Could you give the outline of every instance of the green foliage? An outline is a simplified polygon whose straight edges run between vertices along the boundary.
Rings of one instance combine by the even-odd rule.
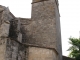
[[[70,51],[69,57],[74,58],[77,60],[80,60],[80,39],[74,38],[69,38],[69,42],[72,46],[67,50]]]

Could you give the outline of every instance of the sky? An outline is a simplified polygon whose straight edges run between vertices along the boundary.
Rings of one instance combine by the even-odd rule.
[[[69,40],[69,36],[70,38],[71,36],[77,38],[79,38],[80,34],[79,32],[80,30],[80,26],[79,28],[80,24],[80,0],[59,0],[59,7],[60,15],[61,27],[61,31],[62,43],[62,47],[63,55],[68,56],[69,52],[66,50],[71,46],[68,42]],[[30,18],[31,18],[31,4],[32,0],[0,0],[0,5],[2,5],[8,7],[9,7],[10,11],[17,17]]]

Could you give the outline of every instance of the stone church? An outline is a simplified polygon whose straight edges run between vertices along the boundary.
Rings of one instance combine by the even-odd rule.
[[[18,18],[13,15],[9,10],[8,8],[0,5],[0,60],[62,60],[62,56],[61,43],[61,39],[60,22],[60,18],[59,18],[60,16],[58,6],[58,1],[56,0],[33,0],[32,3],[32,10],[31,19],[23,18]]]

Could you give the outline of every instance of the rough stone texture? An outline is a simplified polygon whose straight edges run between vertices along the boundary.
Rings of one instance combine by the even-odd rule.
[[[10,22],[10,28],[9,33],[10,31],[9,36],[9,37],[13,39],[19,41],[17,42],[22,42],[22,38],[21,27],[21,23],[19,19],[15,19],[11,21]]]
[[[9,32],[9,28],[10,24],[9,20],[5,20],[10,16],[7,16],[8,11],[7,8],[5,10],[1,12],[0,19],[0,37],[8,37]],[[0,6],[0,8],[4,9],[6,7],[2,8],[2,6]],[[7,13],[6,14],[6,12],[7,12]]]
[[[61,45],[60,27],[59,15],[58,6],[57,0],[33,0],[32,7],[32,17],[31,19],[21,18],[16,18],[9,10],[9,9],[3,6],[0,6],[0,54],[1,52],[0,56],[1,60],[62,60]],[[3,48],[3,52],[2,50]]]
[[[59,12],[57,2],[57,0],[56,1],[54,0],[50,0],[42,2],[38,2],[36,1],[41,1],[39,0],[32,0],[36,2],[38,3],[33,3],[32,6],[32,16],[31,20],[32,20],[30,23],[30,24],[25,25],[22,27],[26,33],[24,33],[24,38],[23,39],[27,41],[23,43],[27,45],[28,45],[32,46],[30,45],[35,46],[47,48],[52,48],[54,50],[55,49],[58,53],[58,60],[62,60],[61,44],[61,38],[60,31],[61,33],[60,29]]]
[[[7,37],[8,37],[9,32],[9,28],[10,24],[4,23],[0,26],[0,37],[4,37],[2,36]]]
[[[1,60],[5,60],[5,49],[6,45],[2,45],[4,44],[0,45],[0,58]]]
[[[26,51],[25,53],[26,49],[25,47],[22,43],[21,45],[22,39],[22,35],[20,31],[20,27],[21,25],[20,20],[15,18],[11,12],[10,13],[9,9],[3,6],[0,6],[0,60],[26,60]]]
[[[24,25],[24,30],[27,32],[25,33],[26,39],[27,42],[25,43],[28,44],[36,46],[45,47],[49,48],[53,48],[57,49],[55,50],[60,49],[60,53],[61,52],[61,48],[58,48],[57,45],[58,43],[57,42],[58,40],[61,41],[60,38],[57,37],[60,36],[60,29],[61,28],[58,28],[59,30],[59,31],[55,31],[57,30],[57,28],[56,24],[57,26],[57,21],[55,21],[60,19],[57,19],[56,18],[57,15],[55,13],[58,12],[58,8],[57,11],[54,2],[55,4],[55,0],[51,0],[47,1],[41,2],[35,3],[33,3],[32,8],[32,19],[31,17],[32,20],[30,24],[26,25]],[[59,24],[58,24],[58,27],[61,25]],[[58,32],[59,32],[59,34],[57,34]],[[59,16],[57,17],[59,18]],[[61,45],[60,43],[59,45]],[[56,9],[56,12],[55,11]]]
[[[25,50],[26,52],[25,46],[20,44],[14,40],[7,40],[6,51],[6,60],[26,60],[26,55]]]
[[[18,47],[19,43],[18,45],[15,41],[11,40],[13,41],[10,40],[7,40],[6,51],[6,60],[14,60],[18,59],[17,55],[18,57]]]
[[[52,50],[47,49],[43,48],[31,47],[29,47],[29,55],[28,60],[57,60],[57,56],[55,52]]]
[[[50,1],[52,0],[48,1],[45,1],[44,4],[42,2],[36,3],[35,3],[31,6],[33,7],[32,10],[32,22],[30,24],[26,25],[25,24],[25,29],[23,30],[26,30],[26,34],[27,40],[26,44],[29,44],[42,46],[46,47],[55,48],[56,50],[56,27],[55,16],[54,3],[53,5],[54,1]]]
[[[10,28],[9,33],[10,31],[9,36],[9,37],[15,39],[13,40],[17,40],[18,34],[18,30],[17,29],[18,23],[17,25],[18,21],[19,20],[15,20],[15,19],[11,21],[10,22]]]
[[[9,34],[9,30],[10,24],[9,20],[13,19],[11,18],[13,17],[9,16],[9,12],[8,8],[5,7],[0,5],[0,58],[1,60],[5,60],[6,58],[5,59],[6,48],[6,44],[7,38]]]
[[[0,60],[5,60],[5,56],[6,46],[6,39],[5,38],[3,39],[0,38]]]
[[[10,21],[10,27],[9,34],[10,40],[7,41],[7,48],[6,59],[9,60],[9,59],[12,60],[26,60],[26,48],[22,43],[22,34],[20,28],[21,30],[21,24],[20,19],[14,19]]]
[[[30,24],[32,21],[31,19],[21,18],[19,18],[21,22],[21,28],[22,38],[22,42],[25,43],[27,42],[28,38],[27,29],[26,31],[27,27],[26,26]]]

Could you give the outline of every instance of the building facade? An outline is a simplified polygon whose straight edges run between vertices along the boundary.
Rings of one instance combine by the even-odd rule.
[[[62,56],[61,43],[61,39],[60,22],[60,18],[58,6],[58,1],[56,0],[33,0],[32,5],[32,10],[31,19],[23,18],[16,18],[9,10],[9,9],[3,6],[0,6],[0,34],[1,32],[0,37],[0,56],[1,60],[62,60]]]

